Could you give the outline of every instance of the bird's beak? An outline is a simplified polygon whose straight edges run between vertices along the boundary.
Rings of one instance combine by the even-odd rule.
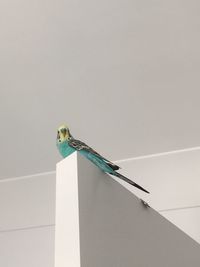
[[[60,135],[58,131],[57,136],[57,140],[61,139],[60,138]]]
[[[65,137],[67,133],[67,129],[62,129],[61,131],[63,135],[63,137]]]

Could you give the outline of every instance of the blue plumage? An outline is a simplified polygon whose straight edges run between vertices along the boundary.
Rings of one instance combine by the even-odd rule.
[[[130,184],[147,193],[150,193],[142,187],[126,177],[116,171],[120,168],[119,167],[102,156],[90,147],[81,141],[79,140],[74,139],[70,132],[68,127],[66,125],[62,125],[62,126],[58,128],[57,135],[57,142],[56,140],[57,147],[59,151],[63,158],[64,158],[76,151],[78,151],[84,156],[92,162],[104,172],[107,173],[111,174],[125,181]]]

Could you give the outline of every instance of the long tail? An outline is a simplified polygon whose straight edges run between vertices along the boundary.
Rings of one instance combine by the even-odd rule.
[[[150,193],[142,187],[126,177],[119,173],[115,171],[116,172],[114,172],[111,174],[123,180],[139,189],[147,193]]]

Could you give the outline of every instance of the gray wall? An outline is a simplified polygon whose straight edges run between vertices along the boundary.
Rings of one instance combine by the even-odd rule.
[[[46,175],[39,175],[30,177],[26,177],[2,181],[0,183],[0,253],[0,266],[9,267],[23,267],[27,266],[36,267],[54,267],[54,243],[55,199],[55,174],[48,174]]]
[[[73,135],[84,140],[106,156],[114,160],[200,145],[200,134],[199,119],[200,107],[199,103],[200,93],[199,89],[200,57],[200,18],[199,14],[200,2],[196,0],[97,0],[71,1],[58,0],[54,1],[38,0],[0,0],[0,71],[1,75],[0,86],[0,119],[1,123],[0,140],[1,153],[0,168],[0,178],[20,176],[54,169],[55,163],[59,158],[54,145],[56,127],[66,121],[72,129]],[[14,130],[14,142],[7,141]]]
[[[99,267],[103,266],[108,267],[133,267],[131,266],[150,267],[160,266],[167,267],[189,267],[187,266],[199,267],[200,261],[200,245],[193,240],[181,231],[158,213],[151,208],[146,208],[137,197],[107,175],[104,174],[85,158],[78,154],[78,193],[79,199],[80,243],[81,266],[86,267]],[[69,163],[71,159],[68,158],[62,161],[65,162],[65,169],[69,170]],[[69,198],[66,196],[61,199],[56,207],[63,206],[62,199]],[[76,179],[76,168],[73,174],[71,178]],[[64,219],[60,216],[60,225],[63,225]],[[62,176],[57,179],[63,180],[66,176]],[[60,240],[66,237],[60,236]],[[70,209],[67,213],[71,214]],[[61,264],[60,266],[66,266]]]
[[[54,245],[55,199],[55,173],[49,173],[42,175],[38,175],[13,179],[7,179],[0,182],[0,265],[8,267],[17,267],[30,266],[27,262],[30,261],[33,267],[53,267]],[[175,153],[153,157],[149,157],[132,160],[119,163],[123,167],[122,172],[143,185],[151,191],[151,195],[148,197],[144,194],[140,194],[139,190],[134,190],[125,185],[128,189],[133,191],[138,196],[146,199],[157,210],[161,210],[161,213],[198,242],[200,242],[200,233],[199,229],[200,221],[200,208],[199,210],[200,199],[198,189],[200,187],[199,180],[200,169],[198,160],[200,156],[200,150]]]

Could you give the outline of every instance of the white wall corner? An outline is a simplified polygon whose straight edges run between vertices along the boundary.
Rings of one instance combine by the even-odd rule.
[[[145,208],[137,197],[116,181],[109,176],[103,173],[90,162],[79,154],[75,153],[57,164],[56,213],[56,234],[55,267],[120,267],[131,267],[135,266],[146,267],[189,267],[187,266],[199,267],[200,259],[200,245],[151,208]]]

